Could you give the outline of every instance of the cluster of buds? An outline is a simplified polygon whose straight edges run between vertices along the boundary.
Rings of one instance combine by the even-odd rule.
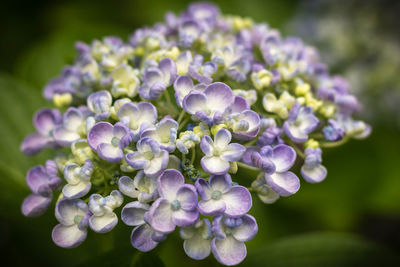
[[[118,223],[119,218],[127,225],[132,226],[131,245],[142,252],[151,250],[179,227],[185,253],[193,259],[204,259],[212,253],[219,262],[226,265],[239,264],[246,256],[246,243],[256,235],[258,228],[255,218],[248,213],[252,206],[252,195],[267,204],[296,193],[300,188],[299,174],[310,184],[325,180],[328,171],[322,164],[322,148],[340,145],[352,138],[362,138],[368,135],[370,127],[363,122],[354,120],[351,115],[360,108],[356,98],[349,93],[348,86],[341,78],[330,76],[325,66],[319,62],[316,50],[303,44],[298,38],[282,38],[276,30],[271,29],[265,24],[255,24],[251,19],[222,15],[216,6],[206,3],[194,3],[178,17],[168,12],[165,23],[135,31],[127,43],[115,37],[108,37],[89,45],[77,43],[78,56],[73,66],[66,67],[60,76],[48,83],[43,94],[56,107],[39,110],[33,118],[37,132],[24,139],[21,149],[26,155],[33,155],[45,148],[62,149],[43,166],[34,167],[27,173],[27,183],[33,193],[22,203],[22,213],[27,216],[38,216],[44,213],[56,194],[55,214],[59,224],[54,227],[52,237],[56,245],[67,248],[76,247],[84,241],[89,229],[99,233],[110,232]],[[290,170],[295,163],[302,165],[301,172],[297,175]]]

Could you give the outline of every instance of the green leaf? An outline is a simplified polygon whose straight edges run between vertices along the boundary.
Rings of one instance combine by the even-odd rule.
[[[261,266],[276,267],[283,266],[287,267],[294,266],[305,266],[309,267],[316,266],[322,266],[326,267],[333,266],[390,266],[398,261],[399,257],[389,250],[376,244],[366,240],[356,235],[343,233],[323,232],[309,233],[290,237],[270,244],[249,252],[247,258],[241,266]]]

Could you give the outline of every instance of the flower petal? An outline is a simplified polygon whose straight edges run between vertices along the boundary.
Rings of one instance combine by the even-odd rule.
[[[203,200],[199,201],[198,206],[198,208],[201,214],[207,216],[216,216],[221,214],[225,211],[226,207],[225,203],[224,201],[220,199],[221,200],[208,199],[210,200]]]
[[[304,165],[303,166],[301,169],[301,173],[303,177],[307,182],[314,183],[318,183],[322,181],[326,178],[327,172],[326,168],[322,165],[320,165],[311,168]]]
[[[242,221],[242,223],[240,226],[233,228],[233,230],[232,234],[236,240],[244,242],[250,240],[257,234],[258,230],[258,226],[254,217],[246,214],[247,215],[245,215],[241,217]]]
[[[154,177],[158,176],[163,170],[167,167],[169,159],[169,154],[167,151],[163,150],[162,149],[159,155],[155,157],[150,161],[148,166],[144,168],[144,172],[147,176]]]
[[[217,190],[223,193],[227,192],[232,186],[232,180],[230,175],[229,174],[225,174],[223,175],[211,175],[209,179],[209,183],[212,189],[213,190]]]
[[[281,144],[276,146],[273,148],[272,157],[269,159],[274,163],[275,167],[275,171],[278,172],[284,172],[289,170],[293,165],[296,159],[296,154],[295,150],[291,147],[283,144]]]
[[[194,114],[198,111],[203,111],[205,107],[206,109],[207,101],[208,101],[206,96],[202,93],[197,91],[191,91],[183,100],[183,109],[190,114]]]
[[[196,179],[195,186],[199,195],[203,200],[207,200],[211,198],[212,191],[213,191],[209,184],[209,183],[202,178]]]
[[[220,149],[224,149],[227,147],[231,140],[232,136],[229,130],[223,128],[219,130],[218,131],[214,138],[214,146],[220,148]]]
[[[185,240],[183,245],[185,253],[191,258],[198,260],[200,260],[204,259],[209,256],[209,255],[211,251],[211,240],[207,239],[204,239],[201,235],[197,234],[192,237],[192,238]]]
[[[73,248],[78,246],[85,240],[87,235],[87,231],[85,230],[80,230],[77,225],[73,225],[67,226],[61,224],[57,224],[53,229],[52,234],[52,238],[55,244],[61,247],[66,248]]]
[[[136,188],[134,184],[134,180],[127,176],[122,176],[118,181],[119,190],[125,195],[126,195],[132,198],[137,198],[139,194],[139,192]]]
[[[99,157],[102,159],[112,163],[116,163],[121,161],[124,155],[122,149],[118,147],[116,147],[110,144],[106,143],[102,143],[98,146],[97,150]]]
[[[34,125],[39,134],[43,136],[49,136],[51,131],[56,127],[56,126],[61,124],[62,118],[61,113],[56,109],[49,109],[45,108],[40,110],[35,114],[34,119]]]
[[[300,186],[300,182],[297,176],[293,173],[288,171],[289,172],[279,173],[275,173],[270,175],[266,174],[266,181],[269,186],[277,193],[282,196],[289,196],[295,193],[299,190]]]
[[[172,219],[173,209],[172,211],[170,203],[167,199],[163,198],[158,198],[152,205],[146,217],[149,223],[153,229],[159,232],[164,233],[168,233],[173,232],[175,228],[175,224]]]
[[[214,143],[210,136],[206,135],[204,135],[201,140],[200,145],[200,147],[203,153],[207,156],[212,156]]]
[[[193,225],[199,218],[199,213],[197,209],[192,210],[190,211],[186,211],[182,209],[177,210],[179,211],[174,211],[172,215],[172,219],[174,223],[175,224],[180,227],[185,227]]]
[[[89,222],[90,228],[94,231],[100,233],[106,233],[110,231],[115,227],[118,222],[118,218],[116,214],[113,211],[112,213],[108,213],[102,216],[94,216],[94,215],[90,217]]]
[[[63,193],[64,197],[72,199],[76,198],[80,198],[84,196],[90,191],[91,187],[91,183],[90,182],[88,183],[80,182],[76,184],[67,184],[63,187],[62,192]]]
[[[158,244],[158,242],[156,242],[151,238],[154,232],[150,226],[146,224],[145,224],[138,226],[133,229],[131,235],[131,242],[132,246],[139,250],[143,252],[147,252],[155,248]]]
[[[168,169],[163,172],[158,179],[158,189],[160,196],[167,199],[171,201],[175,200],[178,190],[184,183],[184,178],[182,174],[178,171],[174,169]]]
[[[219,263],[230,266],[238,264],[243,261],[247,254],[246,245],[242,242],[238,241],[232,236],[228,236],[224,239],[221,240],[214,238],[211,244],[212,252]]]
[[[190,184],[183,184],[179,189],[176,194],[176,198],[180,203],[182,209],[186,211],[192,210],[196,208],[198,196],[196,190],[194,186]]]
[[[62,224],[67,226],[70,225],[74,225],[75,221],[74,220],[76,216],[80,216],[83,217],[88,213],[89,209],[87,205],[83,200],[79,199],[68,199],[64,198],[59,201],[58,202],[55,209],[55,215],[58,221]]]
[[[201,165],[204,170],[212,174],[226,174],[229,169],[230,165],[228,161],[222,159],[222,158],[214,156],[208,157],[206,156],[201,159]]]
[[[127,204],[126,204],[122,210],[121,214],[121,218],[124,223],[130,226],[136,226],[140,225],[145,224],[144,218],[144,214],[149,210],[150,206],[147,204],[142,203],[137,201],[135,201]]]
[[[252,205],[252,200],[250,192],[245,187],[241,186],[233,186],[230,190],[222,195],[222,199],[225,203],[226,207],[225,212],[225,214],[232,217],[236,217],[241,216],[248,212],[250,209]]]
[[[37,133],[33,133],[35,134],[28,135],[23,141],[20,148],[22,152],[26,155],[34,155],[38,153],[44,148],[51,142],[51,138],[43,136]]]
[[[36,217],[42,215],[47,209],[51,202],[52,198],[50,197],[44,197],[40,195],[36,194],[32,194],[30,195],[24,199],[22,206],[22,212],[25,216],[30,217]]]
[[[230,106],[234,103],[235,96],[234,96],[232,91],[230,87],[225,84],[221,82],[216,82],[211,84],[205,89],[204,93],[207,97],[207,107],[215,111],[218,111],[222,113]]]
[[[97,151],[98,146],[102,143],[111,143],[111,141],[113,137],[113,125],[107,122],[98,122],[93,126],[89,132],[87,140],[89,145],[93,150]]]
[[[226,150],[222,153],[221,158],[227,161],[231,161],[229,162],[235,161],[239,161],[242,157],[246,150],[246,149],[243,145],[236,143],[232,143],[227,146]]]

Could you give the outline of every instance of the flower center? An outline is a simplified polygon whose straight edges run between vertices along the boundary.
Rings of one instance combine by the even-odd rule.
[[[213,152],[214,156],[220,156],[221,155],[223,151],[219,148],[218,147],[214,147],[214,151]]]
[[[152,160],[154,157],[154,155],[152,151],[147,151],[144,153],[144,157],[148,160]]]
[[[181,205],[179,201],[178,200],[174,200],[171,202],[171,206],[172,210],[176,211],[180,209],[181,207]]]
[[[120,142],[120,139],[116,137],[113,137],[111,141],[111,143],[114,147],[118,147]]]
[[[221,191],[217,190],[216,190],[212,192],[211,197],[213,200],[218,200],[220,199],[222,194]]]
[[[82,222],[83,216],[79,215],[76,215],[74,218],[74,223],[78,225],[79,223],[80,225],[81,220]]]

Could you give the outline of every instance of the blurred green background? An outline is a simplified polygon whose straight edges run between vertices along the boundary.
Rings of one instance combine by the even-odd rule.
[[[103,235],[90,232],[87,240],[79,248],[68,250],[59,248],[51,242],[51,229],[57,223],[50,210],[38,219],[24,218],[20,211],[20,205],[29,191],[25,183],[25,173],[32,166],[43,163],[51,154],[48,150],[30,159],[20,153],[19,146],[24,137],[34,131],[31,120],[34,112],[41,107],[51,105],[43,100],[41,93],[43,87],[51,78],[59,74],[63,66],[72,62],[75,55],[73,45],[76,40],[89,41],[107,35],[116,35],[126,39],[134,29],[163,20],[166,11],[181,12],[190,1],[166,1],[158,0],[126,1],[122,0],[106,1],[87,0],[83,1],[14,1],[2,1],[1,21],[0,64],[0,152],[0,236],[1,266],[188,266],[219,266],[211,255],[207,260],[198,262],[190,259],[184,255],[181,241],[176,232],[149,254],[138,253],[129,243],[131,228],[120,223],[112,233]],[[273,205],[264,205],[254,197],[254,205],[250,213],[256,216],[259,226],[259,234],[247,244],[248,256],[242,266],[396,266],[399,261],[400,239],[400,148],[399,128],[389,119],[373,121],[373,133],[367,140],[353,141],[342,147],[324,152],[324,163],[329,171],[327,179],[321,184],[308,184],[302,181],[301,190],[293,196],[281,199]],[[291,0],[270,1],[252,0],[232,0],[228,1],[215,1],[224,13],[253,17],[256,22],[266,22],[285,33],[296,34],[288,24],[304,7],[299,1]],[[382,92],[374,95],[378,103],[383,99],[384,92],[382,87]],[[391,113],[394,121],[399,119],[400,111]],[[384,8],[390,9],[391,1],[384,1]],[[368,112],[374,112],[374,106],[367,106]],[[358,53],[358,59],[362,60],[365,55]],[[339,75],[342,70],[336,66],[335,70]],[[398,32],[388,33],[398,36]]]

